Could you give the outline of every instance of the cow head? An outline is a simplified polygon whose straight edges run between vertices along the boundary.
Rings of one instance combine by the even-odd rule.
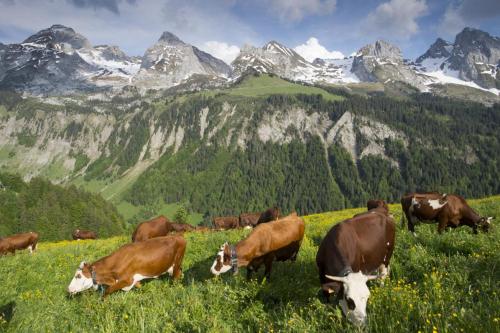
[[[211,273],[217,276],[230,270],[232,266],[231,265],[231,251],[228,242],[225,242],[221,247],[211,268]]]
[[[89,289],[94,286],[93,280],[91,275],[90,266],[86,262],[82,261],[79,267],[76,271],[74,276],[68,288],[68,294],[75,294],[83,291]]]
[[[345,316],[354,324],[358,326],[364,325],[366,321],[366,311],[367,301],[370,295],[370,292],[365,282],[378,278],[378,276],[369,275],[365,275],[361,272],[351,273],[343,277],[326,275],[328,279],[343,283],[343,297],[339,302]]]
[[[491,223],[494,218],[495,217],[481,217],[477,224],[481,229],[484,232],[488,232],[491,226]]]

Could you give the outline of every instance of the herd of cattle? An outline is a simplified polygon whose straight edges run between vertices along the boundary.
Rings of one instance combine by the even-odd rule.
[[[367,204],[367,211],[334,225],[323,238],[317,253],[316,260],[322,291],[328,302],[331,294],[335,295],[345,316],[356,325],[362,325],[366,320],[366,305],[370,293],[366,282],[375,279],[383,279],[389,275],[389,265],[395,244],[396,225],[387,205],[384,200],[370,200]],[[203,227],[196,228],[187,224],[170,222],[167,218],[162,216],[140,223],[133,232],[132,242],[121,247],[110,255],[91,263],[81,262],[68,288],[68,294],[75,294],[91,288],[102,291],[103,298],[118,290],[128,291],[134,287],[140,287],[140,280],[155,278],[167,273],[175,279],[181,278],[181,267],[187,243],[181,232],[210,230]],[[248,280],[263,264],[265,268],[264,276],[269,280],[273,261],[295,261],[304,235],[305,228],[304,221],[295,213],[282,217],[278,208],[274,207],[261,213],[243,214],[236,216],[213,218],[213,230],[248,227],[254,228],[246,238],[235,244],[224,243],[220,248],[210,269],[215,276],[230,271],[237,273],[239,268],[246,267]],[[481,217],[458,195],[429,192],[407,194],[402,197],[401,204],[410,231],[415,235],[415,225],[422,221],[438,224],[439,234],[447,227],[453,228],[468,224],[476,234],[478,229],[488,231],[493,217]],[[22,249],[35,250],[38,240],[38,233],[30,232],[0,239],[0,255]],[[97,239],[96,233],[90,231],[74,230],[73,239]]]

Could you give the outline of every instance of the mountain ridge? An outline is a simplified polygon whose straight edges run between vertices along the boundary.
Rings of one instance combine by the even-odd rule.
[[[0,87],[42,96],[108,92],[112,94],[119,94],[128,86],[134,86],[143,92],[152,89],[160,90],[175,87],[198,90],[229,85],[250,70],[277,75],[286,79],[314,84],[347,84],[367,82],[408,86],[419,91],[447,95],[453,85],[461,86],[465,89],[480,90],[491,94],[490,101],[500,101],[500,39],[478,29],[464,28],[456,37],[453,43],[438,38],[426,51],[413,62],[403,59],[401,51],[396,45],[379,40],[360,48],[357,53],[343,59],[317,59],[312,62],[307,61],[294,50],[273,39],[261,47],[245,45],[231,65],[183,41],[173,33],[166,31],[162,33],[156,43],[147,49],[141,58],[127,56],[118,46],[99,45],[93,47],[88,39],[71,28],[60,25],[53,25],[34,34],[19,44],[0,45]]]

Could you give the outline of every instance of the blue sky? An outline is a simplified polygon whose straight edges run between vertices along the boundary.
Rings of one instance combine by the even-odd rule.
[[[438,36],[452,41],[455,35],[466,26],[476,27],[500,37],[500,0],[318,0],[93,0],[0,0],[0,42],[7,43],[20,42],[35,32],[56,23],[70,26],[87,37],[94,44],[109,44],[118,45],[130,55],[140,55],[157,40],[163,31],[171,31],[184,40],[229,61],[237,54],[238,48],[246,43],[259,46],[270,40],[276,40],[292,48],[302,45],[299,49],[308,54],[336,55],[330,51],[340,51],[346,56],[378,38],[398,44],[406,58],[414,58],[424,52]]]

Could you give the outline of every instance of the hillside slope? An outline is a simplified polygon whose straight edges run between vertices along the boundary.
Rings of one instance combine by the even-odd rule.
[[[94,230],[100,238],[124,233],[124,225],[123,218],[117,212],[115,207],[100,196],[80,190],[73,186],[65,187],[51,184],[49,181],[34,177],[30,182],[26,183],[18,176],[0,173],[0,237],[4,237],[12,234],[31,231],[39,232],[40,241],[71,239],[74,229]]]
[[[73,183],[99,193],[116,203],[126,201],[137,206],[150,206],[183,202],[193,211],[204,215],[229,214],[263,209],[275,203],[286,210],[296,209],[303,214],[362,205],[368,198],[381,197],[396,202],[404,191],[432,189],[474,197],[500,193],[500,165],[497,153],[500,149],[500,104],[491,107],[420,94],[404,99],[381,96],[363,97],[342,92],[333,88],[302,85],[266,75],[256,76],[251,75],[228,89],[194,93],[139,96],[133,91],[118,98],[96,100],[77,97],[41,101],[33,98],[22,99],[11,94],[0,95],[0,165],[6,169],[17,172],[27,179],[39,175],[59,183]]]
[[[66,297],[66,288],[81,260],[93,261],[111,252],[129,240],[128,236],[95,241],[44,243],[40,244],[38,253],[32,256],[26,253],[0,258],[0,331],[12,332],[25,331],[115,331],[126,332],[149,331],[178,332],[255,332],[259,331],[294,332],[356,332],[343,317],[339,308],[322,303],[319,297],[319,283],[315,262],[316,251],[322,238],[332,225],[365,209],[352,209],[343,211],[306,216],[306,234],[296,263],[275,263],[270,282],[245,281],[244,269],[236,278],[229,274],[219,278],[212,278],[209,270],[217,250],[224,241],[237,242],[248,232],[243,230],[209,233],[185,233],[188,243],[183,265],[183,279],[175,284],[168,278],[143,283],[143,288],[114,294],[105,301],[101,301],[97,292],[91,291],[74,298]],[[432,332],[497,332],[500,328],[500,320],[497,310],[500,306],[499,288],[500,228],[496,227],[488,234],[473,235],[467,226],[438,235],[434,224],[417,226],[418,239],[400,228],[398,223],[396,247],[391,264],[391,275],[384,285],[374,282],[370,284],[371,294],[368,306],[368,332]],[[484,215],[500,215],[500,196],[471,201],[472,206]],[[398,222],[402,212],[398,206],[391,205],[391,210]]]

